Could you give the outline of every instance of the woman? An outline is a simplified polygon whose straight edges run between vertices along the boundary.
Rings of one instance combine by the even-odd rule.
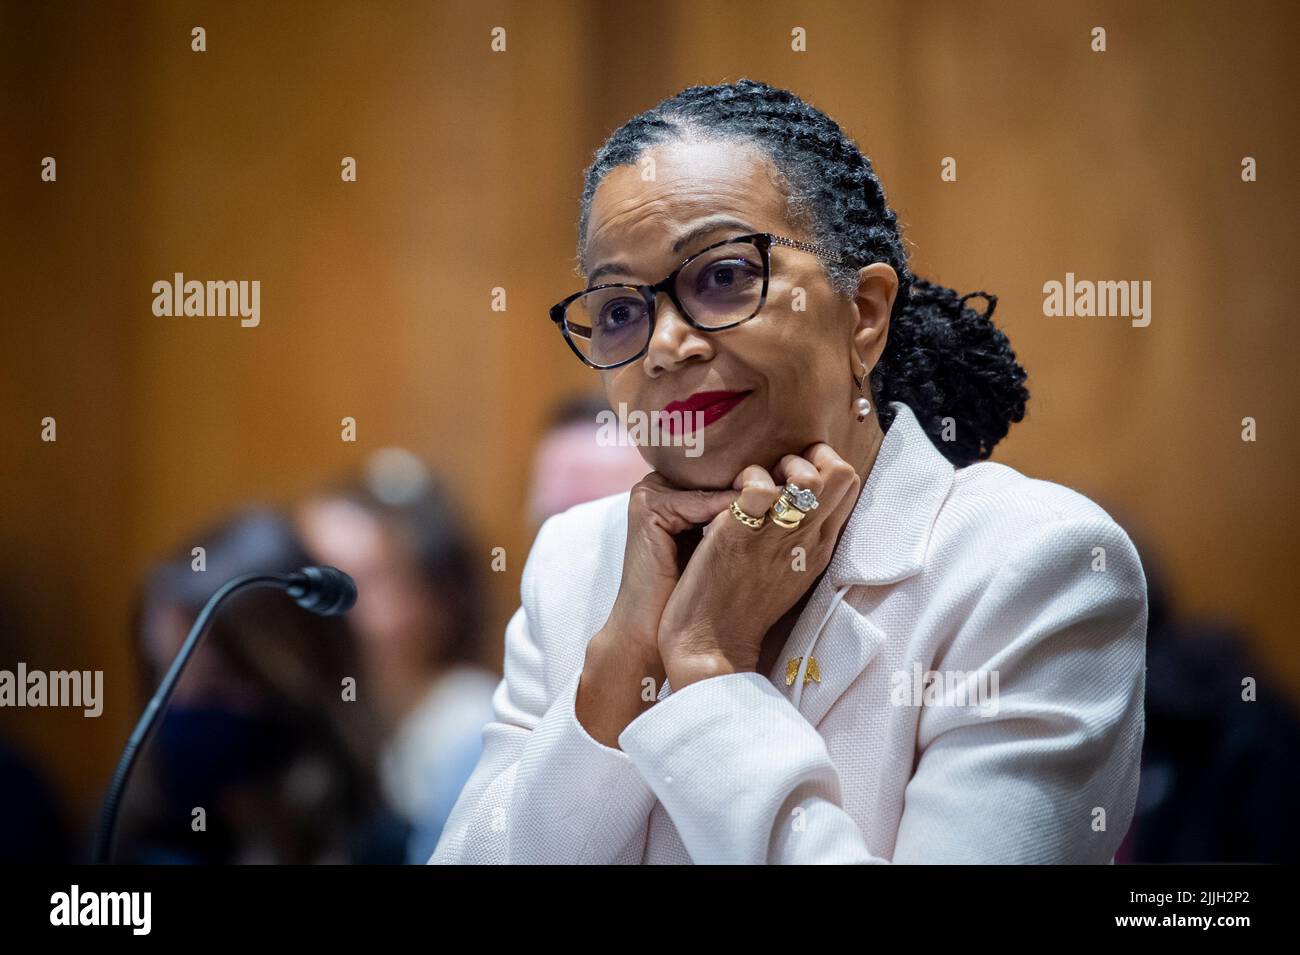
[[[470,538],[450,503],[449,492],[416,455],[402,448],[385,448],[372,455],[363,479],[322,490],[296,509],[297,527],[315,561],[338,567],[355,578],[359,596],[348,617],[357,639],[360,671],[381,721],[383,739],[377,755],[380,782],[387,802],[408,825],[405,861],[422,865],[429,858],[454,803],[480,757],[483,724],[493,718],[494,673],[478,665],[481,642],[481,584]]]
[[[615,130],[586,173],[578,245],[588,287],[551,310],[572,351],[600,372],[611,407],[637,413],[689,411],[669,435],[702,439],[695,450],[679,439],[641,448],[653,471],[628,493],[575,507],[542,526],[523,573],[521,607],[507,627],[505,669],[481,758],[430,861],[571,863],[1110,862],[1133,815],[1141,744],[1146,602],[1144,575],[1131,541],[1100,507],[1073,491],[983,460],[1025,411],[1025,374],[987,308],[980,314],[953,291],[912,276],[898,225],[869,161],[833,121],[786,90],[746,81],[685,90]]]

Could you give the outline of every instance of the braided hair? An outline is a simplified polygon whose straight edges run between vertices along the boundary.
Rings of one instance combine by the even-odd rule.
[[[723,140],[758,147],[772,162],[781,180],[791,218],[811,232],[812,240],[838,253],[848,263],[823,266],[835,291],[846,296],[856,292],[859,268],[876,261],[888,263],[900,278],[885,349],[868,383],[882,428],[888,429],[893,417],[890,401],[907,403],[937,448],[958,468],[988,457],[1013,423],[1023,420],[1027,398],[1026,376],[1005,334],[991,322],[997,297],[982,291],[963,294],[912,275],[896,214],[888,204],[870,160],[834,120],[789,91],[744,78],[732,84],[689,87],[621,125],[597,151],[585,174],[578,233],[579,261],[583,259],[593,195],[607,173],[618,166],[635,164],[650,147],[691,139]],[[975,296],[986,302],[981,312],[966,304]],[[956,425],[945,435],[946,418]]]

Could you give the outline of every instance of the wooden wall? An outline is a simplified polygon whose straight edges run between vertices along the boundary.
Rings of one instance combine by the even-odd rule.
[[[792,88],[837,118],[873,157],[906,227],[918,272],[959,288],[996,291],[999,316],[1029,369],[1035,399],[997,459],[1090,494],[1157,549],[1185,608],[1246,624],[1269,672],[1300,693],[1292,623],[1297,527],[1296,321],[1290,295],[1296,244],[1295,7],[1278,2],[1229,11],[1212,4],[879,3],[591,2],[7,4],[1,22],[5,319],[0,353],[4,502],[0,533],[0,602],[17,657],[38,668],[104,669],[109,699],[100,720],[55,710],[1,712],[7,731],[42,756],[82,818],[93,807],[137,712],[127,615],[138,575],[151,557],[243,501],[288,501],[387,444],[409,445],[446,473],[474,519],[486,569],[491,546],[507,547],[508,572],[493,577],[495,633],[512,610],[531,533],[522,516],[526,472],[539,426],[555,400],[595,381],[566,353],[544,310],[573,287],[575,220],[582,168],[608,131],[683,86],[749,77]],[[1121,319],[1044,317],[1041,285],[1070,271],[1082,278],[1151,280],[1154,318],[1145,329]],[[198,279],[260,279],[262,322],[153,316],[151,284],[178,271]],[[39,182],[40,159],[57,157],[58,183]],[[489,51],[491,27],[507,27],[507,53]],[[341,157],[357,157],[358,182],[340,182]],[[1240,159],[1258,158],[1259,182],[1241,182]],[[1091,52],[1089,30],[1107,27],[1108,52]],[[958,181],[940,182],[941,157],[958,159]],[[359,441],[340,441],[341,417],[356,417]],[[1258,442],[1240,441],[1242,417],[1258,419]],[[44,416],[57,418],[58,442],[39,441]],[[793,27],[807,28],[808,52],[790,51]],[[207,53],[190,51],[193,26],[207,29]],[[492,288],[507,289],[507,311],[490,310]]]

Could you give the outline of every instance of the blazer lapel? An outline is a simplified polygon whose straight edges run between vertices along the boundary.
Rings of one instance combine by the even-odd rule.
[[[795,686],[786,684],[789,662],[811,652],[821,680],[806,680],[799,700],[799,710],[815,727],[883,647],[888,635],[849,602],[852,589],[836,604],[820,633],[815,631],[840,587],[886,585],[905,579],[921,571],[934,522],[952,486],[954,467],[936,448],[906,403],[892,402],[896,414],[829,565],[791,633],[769,679],[792,700]]]
[[[814,595],[801,615],[769,677],[773,684],[793,700],[792,668],[797,671],[799,659],[811,648],[819,679],[806,679],[799,701],[799,710],[812,726],[817,726],[832,706],[867,667],[885,643],[885,634],[865,616],[842,599],[836,605],[820,634],[815,634],[814,630],[834,598],[835,590],[824,576]]]

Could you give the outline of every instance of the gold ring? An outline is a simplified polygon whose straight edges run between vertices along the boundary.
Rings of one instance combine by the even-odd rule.
[[[784,493],[771,507],[768,512],[774,523],[783,528],[790,529],[797,527],[808,513],[795,506]]]
[[[765,516],[755,517],[744,512],[739,506],[737,498],[730,506],[730,512],[739,522],[752,529],[758,529],[762,527],[765,521]]]
[[[790,513],[801,515],[791,520],[787,519],[783,514],[778,514],[776,503],[769,509],[768,514],[776,525],[785,529],[793,529],[798,527],[803,516],[801,512],[794,508],[790,508]]]

